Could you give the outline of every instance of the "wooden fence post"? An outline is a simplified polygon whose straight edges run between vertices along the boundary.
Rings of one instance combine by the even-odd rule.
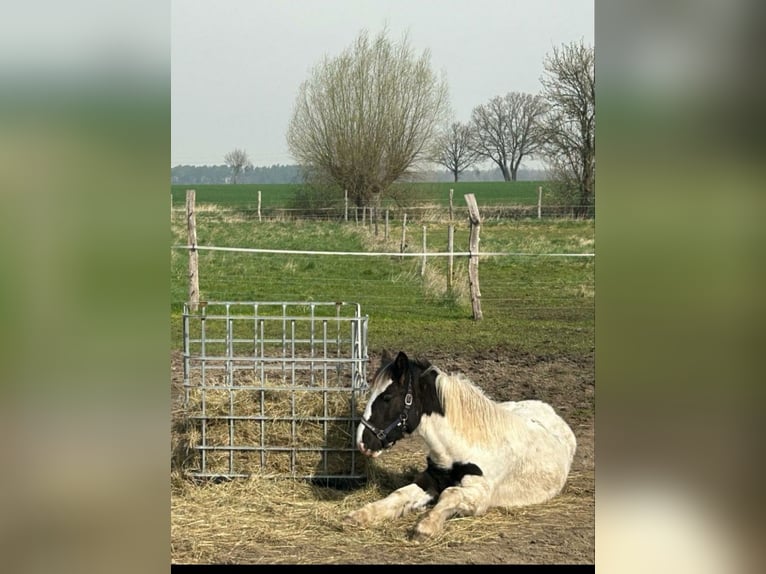
[[[258,190],[258,211],[257,211],[259,223],[260,222],[262,221],[261,212],[261,204],[262,206],[261,197],[261,192],[262,191]]]
[[[348,207],[349,209],[348,200],[348,191],[344,189],[345,214],[345,221],[348,222]]]
[[[385,240],[389,240],[389,208],[387,208],[385,212]]]
[[[453,199],[454,189],[451,188],[449,192],[449,221],[452,222],[453,220]]]
[[[404,253],[406,245],[406,230],[407,216],[406,211],[403,215],[402,230],[400,248],[400,253]]]
[[[447,280],[448,290],[451,291],[453,286],[453,280],[454,258],[453,254],[454,252],[454,225],[450,224],[448,227],[448,269]]]
[[[427,226],[423,224],[422,229],[422,251],[423,255],[422,257],[421,276],[425,275],[426,264],[427,254],[426,256],[427,244]]]
[[[189,254],[189,303],[191,311],[196,312],[199,304],[199,289],[198,266],[198,259],[196,227],[195,212],[195,200],[196,192],[192,189],[186,189],[186,210],[188,239],[188,243],[191,247]]]
[[[538,219],[541,219],[541,205],[542,191],[542,187],[538,185],[538,204],[537,209]]]
[[[468,206],[470,226],[469,249],[470,254],[469,265],[469,282],[471,299],[473,316],[474,320],[481,320],[483,317],[481,310],[480,301],[481,295],[479,285],[479,277],[478,268],[479,258],[478,254],[479,248],[479,236],[481,220],[474,194],[467,194],[464,196]]]

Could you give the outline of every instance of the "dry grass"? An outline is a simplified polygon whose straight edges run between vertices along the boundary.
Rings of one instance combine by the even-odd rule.
[[[174,469],[183,474],[195,473],[201,470],[201,455],[197,447],[201,445],[204,424],[205,446],[219,449],[206,451],[204,472],[216,474],[258,474],[312,476],[340,475],[345,476],[358,476],[361,457],[354,452],[352,415],[360,417],[361,405],[356,403],[353,414],[350,390],[329,390],[323,387],[279,386],[274,383],[263,383],[249,373],[237,373],[235,387],[223,385],[222,377],[206,376],[206,386],[191,385],[185,409],[179,404],[174,416],[172,447]],[[249,447],[255,450],[238,450],[229,447]]]
[[[345,526],[343,519],[347,513],[389,493],[392,488],[408,483],[413,471],[400,473],[381,467],[373,471],[367,485],[355,491],[346,492],[312,486],[307,481],[277,480],[261,477],[223,483],[194,484],[175,474],[172,479],[171,557],[174,563],[279,563],[305,564],[328,563],[443,563],[449,553],[470,549],[479,544],[505,544],[504,539],[512,537],[516,546],[542,539],[547,529],[570,530],[592,520],[593,507],[582,504],[581,484],[588,480],[573,471],[569,484],[561,495],[544,505],[507,510],[493,509],[482,517],[450,518],[444,531],[425,543],[417,544],[409,540],[409,533],[423,513],[413,513],[395,521],[361,529]]]

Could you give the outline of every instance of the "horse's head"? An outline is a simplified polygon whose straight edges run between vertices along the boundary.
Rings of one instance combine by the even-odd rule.
[[[384,449],[392,447],[396,441],[413,432],[418,425],[423,411],[420,401],[422,395],[420,378],[430,376],[434,379],[439,372],[426,361],[410,361],[404,352],[399,352],[395,359],[391,359],[387,352],[383,356],[382,364],[373,378],[370,396],[357,431],[357,446],[362,453],[368,456],[377,457]]]

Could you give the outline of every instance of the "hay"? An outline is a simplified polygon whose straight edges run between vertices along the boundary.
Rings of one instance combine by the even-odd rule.
[[[177,476],[173,478],[171,493],[171,559],[173,563],[259,563],[263,564],[417,563],[467,562],[476,544],[493,544],[531,549],[552,530],[559,531],[582,527],[593,528],[593,497],[587,505],[578,491],[586,482],[592,484],[592,474],[575,473],[571,478],[573,486],[546,504],[518,509],[492,509],[484,515],[449,519],[445,529],[430,540],[417,544],[409,540],[409,533],[423,514],[421,510],[395,520],[361,529],[345,525],[343,519],[347,513],[388,494],[391,490],[373,482],[349,493],[315,487],[303,481],[259,477],[217,484],[210,483],[194,484]],[[409,481],[409,472],[390,471],[400,487]],[[388,464],[401,470],[397,456],[392,456]]]
[[[204,472],[215,474],[268,474],[302,476],[358,476],[361,471],[361,457],[354,451],[354,421],[361,415],[361,404],[352,404],[351,389],[334,390],[330,387],[290,385],[279,385],[268,381],[263,383],[251,373],[236,373],[234,385],[227,386],[223,375],[206,377],[205,386],[192,386],[188,389],[186,408],[178,415],[173,446],[175,466],[182,471],[192,472],[202,471],[202,454],[198,447],[203,445],[202,436],[204,431]]]

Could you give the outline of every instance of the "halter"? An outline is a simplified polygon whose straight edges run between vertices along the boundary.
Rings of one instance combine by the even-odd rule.
[[[383,448],[387,448],[392,445],[387,439],[388,436],[393,430],[406,425],[410,408],[413,402],[413,395],[412,382],[411,379],[408,383],[407,393],[404,400],[405,405],[403,410],[396,419],[383,430],[378,429],[362,416],[361,423],[366,427],[381,441]],[[420,374],[420,378],[431,371],[438,371],[435,366],[431,366]]]

